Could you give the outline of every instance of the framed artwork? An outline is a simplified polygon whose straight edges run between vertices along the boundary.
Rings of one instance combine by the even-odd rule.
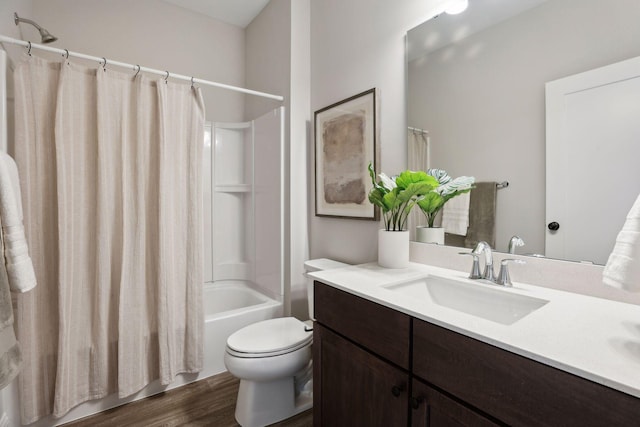
[[[369,161],[373,163],[374,170],[378,173],[376,157],[376,104],[374,88],[324,108],[315,112],[315,170],[316,216],[378,220],[378,209],[368,201],[368,194],[372,185],[368,170]]]

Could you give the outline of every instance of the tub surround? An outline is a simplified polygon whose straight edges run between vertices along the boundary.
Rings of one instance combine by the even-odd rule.
[[[512,324],[507,326],[440,306],[430,302],[418,300],[388,289],[382,286],[415,279],[431,274],[465,280],[469,273],[415,263],[404,269],[383,269],[374,262],[340,269],[309,274],[314,279],[349,293],[458,333],[603,385],[640,398],[640,378],[637,374],[640,370],[640,306],[525,284],[518,281],[519,274],[526,265],[512,272],[514,280],[513,288],[503,290],[511,293],[536,297],[548,300],[547,304]],[[478,286],[497,286],[473,282]],[[471,262],[466,259],[469,268]]]

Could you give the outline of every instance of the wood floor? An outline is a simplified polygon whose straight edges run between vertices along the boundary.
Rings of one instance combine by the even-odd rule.
[[[199,426],[232,427],[239,426],[234,418],[235,404],[239,381],[228,373],[218,375],[131,403],[73,422],[62,425],[66,427],[147,427],[160,426],[164,427],[181,426]],[[273,425],[280,427],[308,427],[313,425],[312,418],[312,411],[310,410],[284,421]]]

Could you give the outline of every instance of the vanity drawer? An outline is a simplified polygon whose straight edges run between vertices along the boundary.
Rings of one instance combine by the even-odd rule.
[[[318,322],[402,368],[409,370],[410,348],[410,317],[404,314],[316,281],[314,285],[314,307],[315,317]]]
[[[415,375],[444,390],[460,399],[510,425],[589,426],[620,425],[635,425],[640,419],[640,399],[593,382],[426,322],[414,318],[413,333],[414,356],[413,369]]]

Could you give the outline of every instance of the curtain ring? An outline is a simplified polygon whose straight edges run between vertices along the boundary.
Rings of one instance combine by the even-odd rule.
[[[191,80],[191,87],[194,88],[194,78],[192,75]]]
[[[33,56],[31,54],[32,45],[30,41],[28,41],[28,52],[27,52],[29,56]]]
[[[106,71],[107,59],[104,57],[102,57],[102,58],[104,62],[102,65],[103,71],[107,72]]]
[[[168,80],[168,79],[170,75],[171,74],[167,71],[165,71],[166,73],[166,75],[164,79],[165,83],[166,85]]]
[[[138,66],[136,63],[137,70],[134,76],[135,77],[137,77],[140,72],[141,68],[139,64]]]
[[[69,58],[69,53],[68,49],[64,49],[65,53],[62,55],[67,61]]]

